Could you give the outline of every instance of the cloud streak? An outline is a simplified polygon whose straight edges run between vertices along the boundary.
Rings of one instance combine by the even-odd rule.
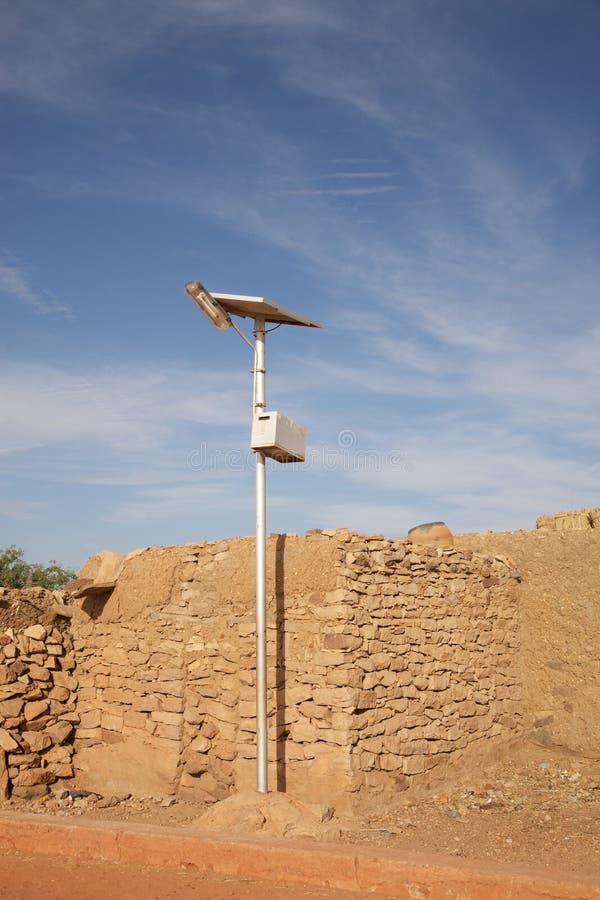
[[[46,291],[36,291],[31,285],[29,276],[23,267],[0,259],[0,298],[10,301],[15,301],[32,309],[38,314],[46,316],[56,316],[71,317],[72,313],[71,309],[54,298]]]
[[[379,186],[332,189],[324,188],[306,188],[284,191],[281,193],[290,196],[340,196],[355,197],[389,193],[398,190],[398,186],[388,185],[383,186]]]
[[[41,364],[5,365],[0,366],[0,417],[3,424],[0,448],[4,454],[35,447],[90,441],[124,452],[148,450],[164,442],[178,425],[193,424],[209,428],[230,427],[247,422],[248,414],[241,378],[223,373],[220,377],[209,371],[171,367],[160,370],[148,366],[112,368],[89,375]],[[189,384],[203,384],[202,394],[191,394]]]

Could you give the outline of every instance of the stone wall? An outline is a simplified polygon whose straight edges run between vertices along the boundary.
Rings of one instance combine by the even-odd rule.
[[[0,633],[0,795],[28,798],[44,795],[50,784],[73,775],[71,760],[73,752],[72,737],[77,720],[73,647],[70,634],[55,625],[37,623],[21,629],[10,627]],[[25,594],[29,603],[35,588],[25,592],[3,590],[3,600],[17,607]]]
[[[349,806],[358,793],[394,789],[483,738],[518,734],[516,574],[505,558],[431,548],[339,531],[270,537],[268,547],[269,766],[271,787],[311,799]],[[150,549],[129,556],[114,590],[85,601],[75,610],[73,622],[79,689],[75,766],[86,788],[161,794],[169,791],[211,802],[255,783],[254,542],[250,538],[229,541]],[[81,575],[93,575],[94,561]]]
[[[178,585],[176,573],[186,554],[185,548],[157,548],[143,553],[130,554],[116,588],[75,602],[72,629],[77,664],[79,724],[75,741],[77,777],[87,787],[101,793],[127,791],[137,795],[161,795],[174,792],[178,781],[181,751],[185,675],[183,659],[186,628],[184,621],[168,616]],[[85,576],[94,574],[97,559],[93,557],[82,571]]]
[[[339,635],[324,635],[324,645],[334,648],[325,661],[332,666],[351,664],[354,681],[360,689],[351,717],[353,769],[356,783],[371,795],[381,789],[406,786],[412,776],[418,776],[465,751],[476,742],[489,738],[508,738],[519,733],[521,690],[518,675],[518,621],[517,572],[506,557],[410,544],[407,540],[390,541],[378,536],[369,539],[353,534],[341,550],[340,597],[344,604],[344,627]]]
[[[565,511],[563,511],[550,515],[543,515],[537,518],[535,526],[539,529],[545,529],[561,531],[583,530],[587,530],[591,528],[600,529],[600,507]]]
[[[78,664],[80,725],[76,737],[76,768],[88,788],[149,794],[181,791],[204,800],[220,799],[235,788],[254,780],[254,542],[250,538],[152,549],[128,557],[114,590],[76,604],[72,624]],[[301,681],[308,682],[322,621],[318,613],[308,613],[335,584],[335,556],[333,544],[319,537],[302,539],[279,535],[268,540],[270,696],[270,726],[283,735],[290,724],[281,713],[312,693]],[[282,787],[286,774],[286,761],[279,746],[273,753],[271,777]],[[296,758],[315,758],[308,748],[297,747]],[[93,575],[95,563],[93,559],[81,576]],[[275,618],[279,618],[279,641],[276,647]]]
[[[457,763],[473,747],[478,754],[515,735],[597,756],[600,671],[595,625],[600,601],[600,530],[566,531],[542,528],[532,532],[456,535],[454,549],[440,549],[340,530],[270,537],[268,546],[269,787],[342,808],[390,793]],[[93,585],[88,596],[72,601],[72,646],[63,594],[35,588],[15,592],[0,587],[0,791],[28,798],[46,793],[49,784],[72,776],[73,729],[76,725],[74,766],[77,786],[104,793],[130,791],[137,796],[175,794],[210,802],[255,784],[254,541],[248,538],[135,551],[125,559],[115,586],[103,580],[102,555],[91,559],[82,572],[84,585]]]

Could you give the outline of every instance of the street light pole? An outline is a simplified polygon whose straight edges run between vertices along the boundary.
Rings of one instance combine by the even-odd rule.
[[[266,594],[266,457],[270,456],[281,463],[304,461],[306,435],[304,427],[277,412],[266,413],[265,384],[265,323],[270,322],[315,328],[321,328],[320,324],[262,297],[210,293],[200,282],[192,281],[185,284],[185,292],[218,330],[225,330],[232,326],[254,353],[252,412],[253,416],[251,445],[255,454],[256,480],[256,696],[256,790],[262,793],[268,793],[267,687]],[[232,319],[232,315],[254,319],[254,345]]]
[[[267,690],[266,591],[266,457],[263,451],[255,449],[256,483],[256,681],[256,742],[257,750],[256,773],[256,788],[258,792],[268,793]],[[255,349],[254,394],[254,417],[264,412],[266,403],[265,394],[265,317],[256,317],[254,321]]]

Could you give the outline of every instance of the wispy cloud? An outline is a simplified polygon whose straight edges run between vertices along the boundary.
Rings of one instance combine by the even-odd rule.
[[[357,171],[355,172],[343,172],[325,173],[320,177],[324,179],[346,179],[351,180],[388,178],[398,176],[400,172],[370,171]]]
[[[320,4],[305,2],[301,4],[269,0],[203,0],[191,3],[186,0],[172,0],[168,5],[158,0],[149,0],[142,5],[136,0],[112,0],[99,4],[91,0],[68,0],[50,11],[42,9],[34,0],[24,0],[3,13],[3,27],[0,39],[0,91],[30,98],[36,101],[76,109],[92,111],[106,96],[108,73],[145,50],[152,50],[161,45],[187,42],[193,34],[195,48],[210,47],[212,40],[209,31],[234,28],[271,29],[294,33],[338,27],[338,17]]]
[[[232,489],[232,479],[225,481],[212,478],[209,482],[206,478],[200,483],[189,480],[186,484],[164,485],[154,488],[144,488],[137,491],[132,499],[118,505],[115,510],[107,515],[107,521],[126,522],[148,519],[166,519],[196,514],[217,507],[222,511],[252,510],[254,501],[250,491],[241,492]]]
[[[13,500],[8,500],[4,499],[0,501],[0,516],[13,520],[28,521],[42,518],[47,509],[47,504],[37,501],[27,499]]]
[[[32,287],[30,277],[23,267],[7,261],[0,260],[0,298],[11,301],[16,301],[31,308],[41,315],[51,316],[55,315],[70,317],[73,313],[69,307],[61,303],[46,290],[37,291]]]
[[[382,466],[375,465],[374,458],[366,458],[365,464],[347,465],[345,478],[348,484],[340,501],[340,491],[318,507],[317,519],[328,523],[345,524],[357,530],[381,530],[390,534],[402,534],[419,522],[443,519],[456,531],[486,530],[492,521],[496,530],[513,529],[516,521],[526,528],[534,528],[537,515],[566,507],[589,506],[598,485],[585,463],[565,450],[557,453],[549,446],[530,437],[517,434],[509,427],[490,423],[484,432],[475,422],[447,423],[436,420],[430,429],[407,427],[396,439],[402,449],[402,464],[390,465],[382,452]],[[367,490],[370,500],[364,500]]]
[[[123,451],[148,450],[166,440],[178,423],[192,423],[213,427],[246,422],[248,414],[242,382],[231,375],[172,367],[150,371],[148,366],[112,368],[89,375],[50,366],[25,364],[0,366],[0,416],[3,426],[0,440],[4,453],[14,449],[22,452],[23,448],[91,441]],[[202,394],[191,393],[190,384],[203,384]]]
[[[282,191],[282,194],[296,196],[364,196],[387,193],[398,190],[398,186],[391,186],[378,186],[334,189],[322,188],[305,188],[294,190]]]

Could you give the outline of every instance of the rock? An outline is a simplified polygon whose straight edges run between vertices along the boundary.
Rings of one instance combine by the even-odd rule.
[[[46,728],[45,733],[55,745],[61,745],[69,738],[73,731],[73,726],[71,723],[64,721],[59,721],[54,725]]]
[[[252,834],[262,831],[266,819],[259,807],[259,802],[245,794],[238,794],[216,804],[195,821],[194,825],[206,830],[239,835],[244,834]]]
[[[3,728],[0,728],[0,748],[2,748],[2,751],[12,751],[19,748],[18,744],[7,730]]]
[[[79,578],[84,579],[91,578],[95,587],[102,585],[114,585],[122,571],[125,560],[125,555],[108,550],[104,550],[89,559],[79,573]],[[83,594],[87,589],[85,587],[79,591]]]
[[[450,530],[444,522],[439,521],[416,526],[410,529],[407,536],[409,541],[414,544],[427,545],[432,545],[444,548],[452,548],[454,545],[454,539]]]
[[[4,718],[13,718],[19,716],[23,707],[25,701],[21,698],[12,698],[14,699],[5,700],[0,702],[0,715]]]
[[[209,802],[222,801],[229,796],[229,792],[225,786],[221,783],[209,772],[206,772],[198,777],[198,784],[207,796],[207,801]]]
[[[36,664],[31,664],[29,668],[29,675],[34,681],[45,682],[49,681],[51,676],[49,671],[46,667],[40,666]]]
[[[72,752],[73,752],[71,747],[52,747],[44,753],[44,758],[47,763],[67,763],[71,761]]]
[[[54,670],[53,677],[54,686],[64,687],[70,690],[75,690],[77,687],[77,679],[65,672],[60,670]]]
[[[60,702],[64,702],[68,700],[70,695],[70,691],[66,688],[61,686],[55,685],[48,693],[47,697],[51,700],[55,700]]]
[[[207,771],[208,767],[208,758],[206,754],[199,754],[190,758],[184,763],[184,771],[193,776],[197,776]]]
[[[339,837],[339,829],[330,823],[334,812],[331,807],[303,803],[284,794],[276,793],[261,795],[254,792],[242,792],[214,805],[194,823],[200,828],[237,835],[259,833],[272,836],[299,839],[333,840]]]
[[[461,814],[458,809],[451,807],[447,807],[444,811],[446,816],[453,819],[460,819],[462,818]]]
[[[22,799],[33,799],[41,797],[47,794],[49,789],[47,784],[40,783],[38,784],[23,786],[16,786],[12,788],[12,796]]]
[[[205,753],[210,750],[212,745],[210,740],[202,735],[200,735],[191,742],[189,746],[189,750],[195,753]]]
[[[35,701],[26,702],[23,710],[23,714],[27,722],[35,719],[47,711],[50,705],[48,700],[37,700]]]
[[[51,784],[57,780],[57,776],[50,770],[46,768],[36,767],[21,770],[13,780],[13,786],[23,787],[44,784]]]
[[[71,789],[68,793],[70,794],[71,798],[74,800],[100,796],[94,792],[83,789]]]
[[[28,637],[38,641],[44,641],[47,636],[47,630],[43,625],[39,624],[35,624],[25,628],[23,633]]]
[[[31,752],[36,752],[44,750],[48,748],[52,745],[52,740],[48,735],[42,732],[28,731],[22,731],[22,737],[27,744]]]
[[[73,617],[73,608],[60,603],[57,603],[52,606],[52,611],[57,615],[69,619]]]
[[[64,762],[66,763],[58,763],[50,766],[51,771],[59,778],[71,778],[74,774],[74,770],[72,764]]]
[[[86,588],[93,584],[93,578],[77,578],[67,583],[64,588],[65,592],[72,595],[77,596],[84,593]]]
[[[96,807],[101,808],[111,808],[130,799],[131,795],[129,792],[113,793],[109,797],[101,798],[96,802]]]
[[[0,685],[3,686],[9,683],[14,679],[14,675],[6,665],[2,665],[0,660]]]

